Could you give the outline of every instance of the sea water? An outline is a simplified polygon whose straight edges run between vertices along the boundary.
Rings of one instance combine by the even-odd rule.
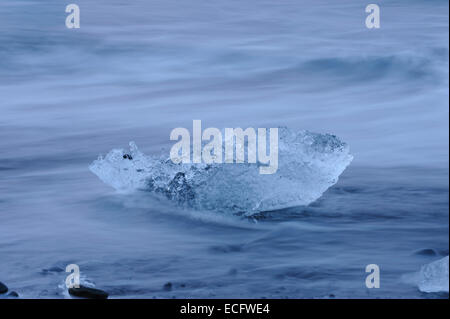
[[[65,4],[60,1],[34,1],[2,0],[0,10],[0,280],[26,298],[66,298],[64,268],[69,264],[79,264],[83,279],[110,293],[111,298],[217,298],[221,297],[282,298],[435,298],[443,295],[419,291],[417,275],[423,265],[448,256],[449,221],[448,150],[448,1],[378,1],[381,13],[380,29],[369,29],[365,27],[366,1],[222,1],[163,1],[75,0],[80,8],[80,29],[66,29]],[[186,207],[144,191],[120,192],[103,183],[88,167],[101,154],[135,141],[142,152],[155,157],[168,152],[173,143],[168,137],[173,127],[189,127],[195,118],[203,121],[205,127],[286,127],[337,136],[348,145],[354,158],[333,186],[311,204],[244,216]],[[367,289],[365,268],[369,263],[380,266],[380,288]]]

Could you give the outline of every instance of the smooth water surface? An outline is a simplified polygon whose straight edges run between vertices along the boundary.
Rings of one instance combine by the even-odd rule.
[[[65,265],[73,263],[79,264],[82,275],[115,298],[229,297],[308,298],[431,298],[443,296],[419,292],[415,277],[421,265],[448,255],[449,242],[448,127],[448,1],[380,1],[381,29],[366,29],[365,1],[198,1],[117,1],[75,1],[81,8],[81,29],[65,28],[65,5],[60,1],[33,1],[3,0],[0,4],[0,194],[0,280],[26,298],[64,298]],[[156,155],[170,148],[169,132],[176,127],[191,128],[193,119],[201,119],[205,127],[267,127],[280,126],[335,134],[350,145],[354,159],[335,185],[310,206],[265,213],[249,218],[184,209],[144,192],[120,195],[90,172],[87,166],[100,155],[134,140],[145,153]],[[376,263],[381,269],[381,288],[367,290],[365,266]]]

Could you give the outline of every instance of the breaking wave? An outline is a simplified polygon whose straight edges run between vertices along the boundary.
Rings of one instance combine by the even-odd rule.
[[[307,205],[316,200],[331,186],[337,182],[339,176],[353,159],[347,144],[340,141],[336,136],[328,134],[319,134],[306,131],[295,132],[287,128],[279,128],[279,156],[277,173],[270,175],[259,174],[261,163],[217,164],[175,164],[167,157],[147,156],[140,152],[134,142],[130,142],[130,150],[114,149],[103,158],[101,156],[90,165],[89,169],[104,182],[119,191],[147,191],[162,195],[184,206],[201,210],[208,210],[248,215],[290,207]]]

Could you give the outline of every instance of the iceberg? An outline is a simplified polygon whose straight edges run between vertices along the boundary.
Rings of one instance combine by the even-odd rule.
[[[449,292],[449,256],[425,265],[421,267],[419,275],[419,282],[418,286],[420,291],[428,293]]]
[[[122,192],[147,191],[162,195],[184,206],[201,210],[208,210],[238,214],[252,215],[260,212],[277,210],[289,207],[307,205],[318,199],[328,188],[336,183],[340,175],[350,163],[353,158],[346,143],[342,142],[334,135],[313,133],[308,131],[294,131],[282,126],[278,131],[279,136],[278,147],[278,171],[274,174],[260,174],[258,169],[263,163],[247,163],[208,164],[180,163],[176,164],[167,156],[158,157],[143,155],[134,142],[130,142],[130,150],[114,149],[104,157],[100,157],[88,167],[105,183]]]

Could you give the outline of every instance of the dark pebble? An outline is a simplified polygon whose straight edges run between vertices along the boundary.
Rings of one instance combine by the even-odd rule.
[[[163,286],[164,290],[169,291],[172,289],[172,283],[169,282],[167,283]]]
[[[335,295],[334,294],[330,294],[329,297],[330,298],[335,298]]]
[[[415,252],[416,255],[429,256],[436,256],[437,254],[437,252],[433,249],[422,249],[420,250]]]
[[[8,296],[10,297],[14,297],[15,298],[19,297],[19,294],[17,292],[13,291],[9,293]]]
[[[4,284],[1,282],[0,283],[0,294],[3,294],[7,292],[8,291],[8,287]]]
[[[80,285],[80,287],[78,288],[69,288],[68,291],[70,295],[77,297],[93,299],[107,299],[108,297],[108,293],[99,289],[91,288]]]
[[[131,155],[127,154],[125,154],[124,153],[123,158],[126,159],[132,160],[133,159]]]

